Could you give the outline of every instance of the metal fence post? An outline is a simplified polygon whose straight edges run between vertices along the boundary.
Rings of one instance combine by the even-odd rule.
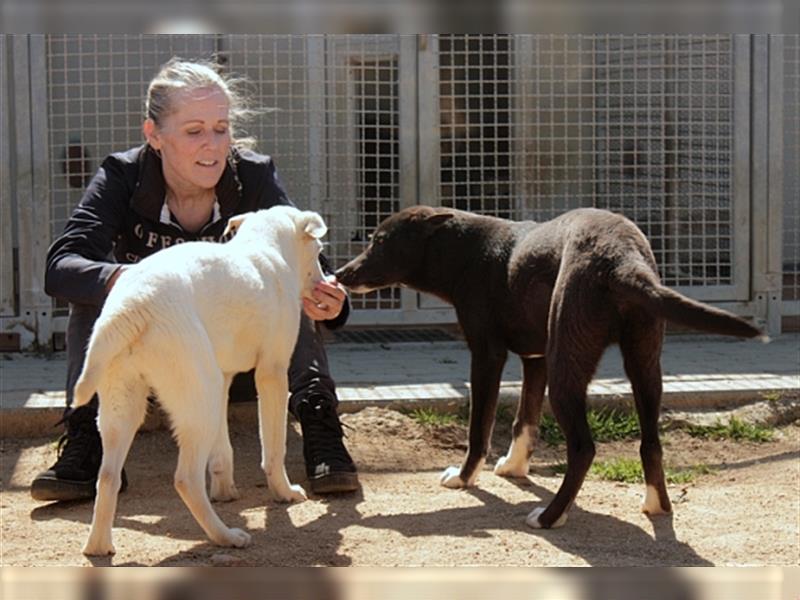
[[[14,79],[14,102],[16,118],[15,132],[16,172],[12,174],[17,183],[17,208],[19,251],[19,291],[20,321],[27,330],[33,334],[34,341],[41,345],[49,344],[52,330],[52,300],[44,293],[44,279],[46,252],[50,241],[50,205],[48,196],[47,107],[46,41],[44,35],[18,35],[13,38],[11,47]]]
[[[782,127],[783,95],[782,42],[778,36],[754,35],[752,39],[752,142],[751,149],[752,262],[752,280],[756,317],[762,320],[770,336],[781,333],[782,223]]]

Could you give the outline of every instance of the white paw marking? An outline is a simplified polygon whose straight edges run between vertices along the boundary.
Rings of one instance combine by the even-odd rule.
[[[531,527],[537,529],[541,529],[542,525],[539,521],[539,516],[544,512],[546,507],[538,507],[529,514],[526,519],[526,524]],[[551,528],[560,528],[567,522],[568,513],[564,512],[551,526]]]
[[[494,473],[499,476],[521,478],[527,477],[528,472],[528,468],[527,464],[521,465],[513,463],[508,455],[498,459],[494,469]]]
[[[450,466],[444,470],[440,477],[440,483],[445,487],[453,489],[457,489],[466,487],[466,483],[460,478],[460,467]]]
[[[495,474],[501,476],[523,478],[527,476],[529,464],[529,454],[528,450],[531,439],[528,426],[525,426],[518,437],[513,440],[507,454],[499,459],[494,470]]]
[[[645,497],[641,507],[642,512],[651,515],[664,514],[665,512],[661,506],[661,505],[658,493],[655,487],[647,484]]]

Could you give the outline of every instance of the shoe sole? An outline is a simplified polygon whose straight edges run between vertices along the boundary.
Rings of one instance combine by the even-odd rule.
[[[33,481],[31,485],[31,495],[34,500],[51,502],[58,501],[68,501],[85,500],[94,499],[96,492],[96,480],[92,480],[83,482],[77,481],[67,481],[54,478],[38,478]],[[120,493],[124,492],[128,485],[127,478],[123,469]]]
[[[357,473],[345,473],[332,473],[316,479],[309,479],[311,493],[317,494],[328,494],[352,492],[356,491],[361,488]]]
[[[94,498],[95,494],[95,482],[75,482],[71,481],[67,482],[56,479],[38,479],[33,482],[31,486],[31,494],[34,500],[41,501],[63,501],[86,500]]]

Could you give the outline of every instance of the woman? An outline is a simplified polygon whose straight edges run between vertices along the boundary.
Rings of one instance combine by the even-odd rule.
[[[170,245],[195,240],[219,241],[229,216],[290,202],[270,158],[247,149],[250,141],[235,139],[235,126],[245,111],[232,82],[219,75],[210,64],[173,59],[167,63],[148,86],[144,127],[145,145],[107,157],[87,188],[63,233],[48,250],[45,286],[47,293],[70,301],[70,315],[67,327],[67,387],[66,432],[60,441],[57,463],[35,477],[30,490],[36,500],[72,500],[93,497],[103,449],[96,426],[97,397],[90,405],[71,411],[73,388],[83,364],[86,345],[107,294],[126,264],[131,264]],[[343,325],[350,309],[344,288],[333,279],[317,284],[313,302],[304,298],[304,316],[289,372],[290,394],[289,409],[301,423],[305,464],[312,493],[350,492],[360,487],[354,463],[343,444],[341,427],[336,410],[337,399],[320,333],[315,323],[324,322],[329,329]],[[231,402],[256,398],[252,372],[235,377],[230,392]],[[323,270],[331,272],[323,257]],[[123,472],[123,489],[128,485]]]

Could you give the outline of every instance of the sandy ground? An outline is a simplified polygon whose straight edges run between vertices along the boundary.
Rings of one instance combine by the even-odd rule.
[[[269,501],[259,463],[260,453],[256,423],[234,421],[231,426],[236,459],[236,480],[243,498],[215,506],[227,525],[246,528],[254,537],[248,549],[217,548],[208,542],[171,485],[178,450],[167,431],[139,432],[125,466],[131,486],[120,498],[114,531],[115,557],[89,560],[80,553],[91,521],[92,503],[44,504],[32,501],[27,490],[33,476],[52,462],[55,448],[52,439],[2,440],[2,557],[2,566],[109,565],[330,566],[546,566],[589,565],[617,566],[800,565],[800,424],[779,427],[774,441],[765,443],[698,440],[680,432],[668,432],[663,438],[666,464],[677,468],[703,465],[713,470],[688,485],[670,485],[674,514],[650,519],[639,511],[644,486],[587,479],[564,529],[536,532],[523,523],[530,509],[551,499],[562,479],[551,467],[565,460],[564,447],[541,444],[535,453],[528,478],[515,480],[496,477],[490,468],[507,447],[509,425],[497,425],[493,452],[476,488],[456,492],[438,485],[440,470],[461,461],[465,437],[463,426],[426,427],[397,412],[371,408],[342,417],[348,428],[348,445],[359,467],[363,491],[331,498],[313,497],[301,504],[285,505]],[[301,483],[305,480],[298,424],[289,424],[288,465],[291,480]],[[597,460],[638,456],[637,441],[598,444]]]

